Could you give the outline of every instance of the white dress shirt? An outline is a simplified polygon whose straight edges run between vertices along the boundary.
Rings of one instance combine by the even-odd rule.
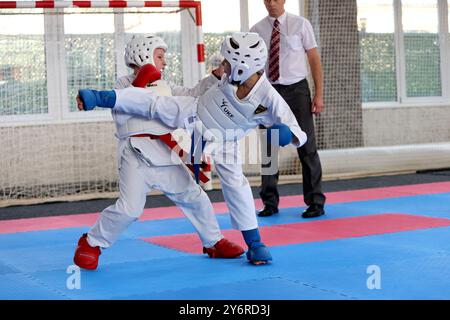
[[[300,81],[306,78],[309,74],[307,57],[305,52],[317,46],[312,26],[306,18],[286,12],[277,18],[279,22],[280,34],[280,78],[272,84],[289,85]],[[275,18],[267,16],[253,26],[249,31],[258,33],[264,40],[270,53],[270,42]],[[268,74],[268,64],[266,64],[266,74]]]

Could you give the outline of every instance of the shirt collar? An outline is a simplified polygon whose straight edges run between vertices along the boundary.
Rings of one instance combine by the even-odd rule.
[[[280,17],[276,18],[269,16],[267,16],[271,25],[272,25],[272,27],[274,22],[277,18],[279,22],[282,26],[283,25],[285,21],[287,16],[287,12],[285,11]]]

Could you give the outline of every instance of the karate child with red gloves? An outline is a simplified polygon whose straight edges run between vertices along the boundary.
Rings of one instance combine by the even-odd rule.
[[[172,128],[157,120],[150,120],[125,114],[112,110],[112,115],[116,125],[118,142],[119,196],[116,203],[104,209],[94,226],[79,239],[74,258],[75,264],[82,268],[92,270],[97,268],[101,249],[109,248],[126,228],[140,217],[144,209],[147,194],[154,189],[160,190],[180,208],[195,228],[203,245],[203,252],[214,258],[236,258],[244,253],[243,248],[226,239],[221,233],[209,198],[191,176],[188,168],[179,156],[181,151],[170,134],[177,128]],[[166,66],[165,57],[167,46],[160,37],[150,35],[146,36],[133,37],[126,47],[125,58],[126,65],[134,70],[133,74],[117,79],[115,89],[122,89],[128,87],[144,87],[160,96],[198,96],[218,81],[221,75],[219,70],[214,70],[215,74],[208,76],[193,88],[170,85],[161,78],[161,71]],[[81,99],[77,97],[78,105],[82,104]]]

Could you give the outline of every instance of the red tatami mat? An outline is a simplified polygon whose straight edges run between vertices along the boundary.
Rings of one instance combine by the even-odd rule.
[[[389,187],[375,188],[358,190],[334,192],[326,193],[327,199],[327,204],[373,200],[408,196],[443,193],[450,192],[450,182],[432,183]],[[19,219],[0,221],[0,234],[59,229],[91,226],[97,219],[99,213],[85,213],[87,214],[66,215],[36,218]],[[170,219],[184,217],[180,209],[175,206],[145,209],[139,221]],[[304,205],[301,195],[280,197],[280,208],[299,207]],[[224,202],[213,203],[215,213],[225,213],[229,210]],[[262,207],[262,203],[260,199],[255,199],[256,208]]]
[[[327,220],[323,220],[261,227],[260,230],[263,241],[267,246],[277,246],[349,238],[423,229],[442,227],[450,226],[450,219],[436,218],[412,215],[393,213]],[[202,246],[196,233],[192,234],[182,234],[147,238],[141,239],[147,242],[180,251],[196,254],[202,253]],[[245,248],[246,247],[240,232],[235,230],[225,230],[223,233],[225,237],[239,244]]]

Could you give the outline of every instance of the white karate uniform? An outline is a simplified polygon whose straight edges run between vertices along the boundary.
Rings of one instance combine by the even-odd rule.
[[[146,195],[153,189],[160,190],[180,208],[192,224],[198,233],[204,247],[211,247],[224,236],[221,233],[209,198],[200,186],[196,184],[189,171],[178,156],[163,142],[157,139],[130,137],[131,133],[123,135],[121,128],[133,116],[112,110],[113,117],[117,126],[118,148],[117,154],[119,174],[119,197],[115,204],[104,209],[94,226],[89,230],[87,241],[91,246],[110,247],[124,230],[142,214],[146,200]],[[218,80],[211,76],[202,80],[196,87],[190,89],[171,85],[169,89],[174,95],[199,95]],[[130,87],[135,75],[130,75],[118,79],[116,83],[116,89]],[[145,158],[137,153],[132,144],[134,142],[143,151]],[[147,133],[145,131],[136,133]]]
[[[253,197],[249,183],[243,173],[239,153],[238,142],[215,142],[213,149],[212,157],[215,161],[215,165],[222,187],[223,194],[229,210],[233,227],[239,230],[250,230],[258,227]],[[197,118],[198,97],[175,97],[159,96],[136,87],[122,90],[116,90],[116,103],[113,110],[152,119],[159,119],[164,123],[172,127],[184,128],[189,127],[189,119]],[[291,144],[298,148],[306,142],[306,134],[302,131],[289,107],[285,101],[270,84],[264,73],[244,100],[253,96],[268,110],[255,114],[249,121],[269,127],[276,123],[281,123],[287,125],[295,136]],[[237,161],[218,162],[217,159],[221,159],[224,151],[227,155],[226,159],[237,159]],[[224,84],[226,80],[223,76],[221,83]],[[210,149],[207,144],[206,149]]]

